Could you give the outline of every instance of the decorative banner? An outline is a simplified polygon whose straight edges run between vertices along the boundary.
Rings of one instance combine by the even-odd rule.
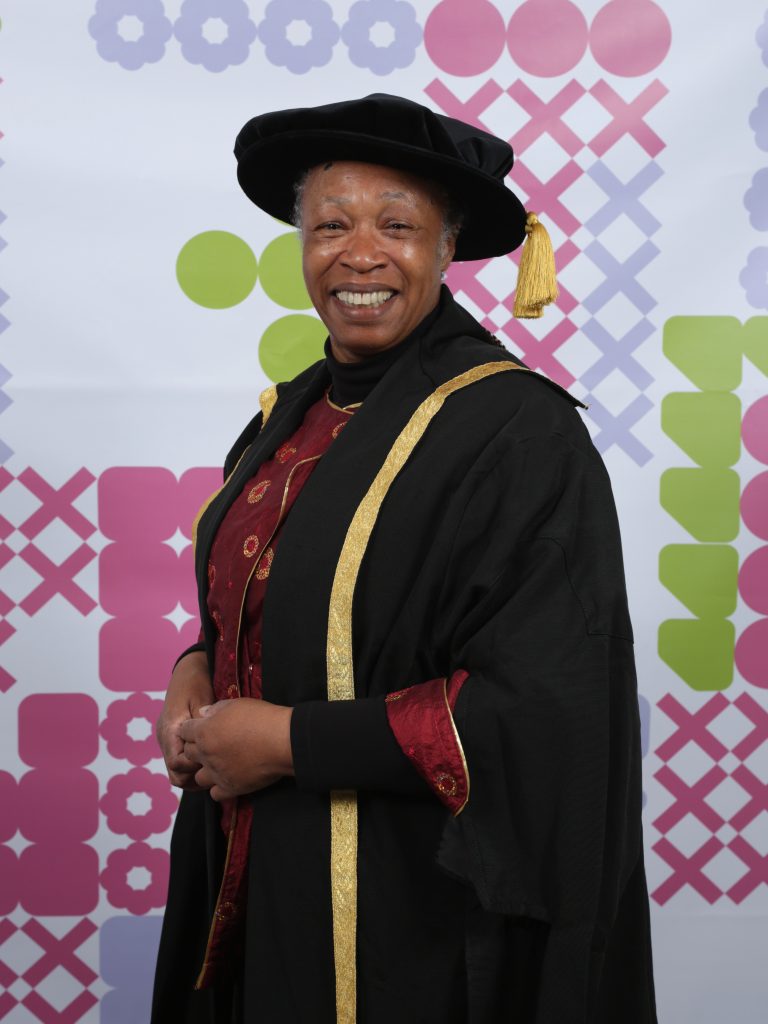
[[[10,0],[2,21],[4,118],[0,260],[0,677],[4,762],[0,775],[0,1020],[116,1024],[146,1021],[168,876],[170,831],[179,796],[167,780],[153,735],[171,665],[199,631],[190,537],[194,512],[221,481],[221,462],[269,382],[289,379],[322,355],[325,333],[304,287],[297,231],[256,211],[237,189],[231,147],[238,127],[261,110],[326,102],[378,91],[400,93],[510,140],[517,158],[509,182],[552,231],[561,295],[539,322],[512,318],[518,255],[451,265],[447,280],[459,301],[529,365],[564,385],[589,404],[584,419],[611,473],[622,525],[638,657],[646,835],[660,1020],[756,1024],[765,1014],[764,940],[768,914],[768,11],[763,0],[705,12],[692,0],[84,0],[33,5]]]

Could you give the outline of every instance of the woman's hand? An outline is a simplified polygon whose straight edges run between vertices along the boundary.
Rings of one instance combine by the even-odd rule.
[[[195,773],[199,771],[201,764],[191,760],[184,754],[184,745],[179,730],[182,723],[198,717],[202,707],[211,705],[214,696],[205,652],[193,651],[180,660],[175,668],[168,685],[164,707],[156,726],[156,735],[164,758],[170,781],[173,785],[186,790],[196,790],[200,788],[195,781]]]
[[[256,791],[277,781],[284,776],[293,774],[290,728],[292,709],[256,699],[239,698],[220,702],[202,710],[199,718],[190,718],[181,724],[179,732],[184,742],[184,755],[189,763],[198,762],[201,766],[194,777],[198,787],[209,789],[213,800],[221,800]]]

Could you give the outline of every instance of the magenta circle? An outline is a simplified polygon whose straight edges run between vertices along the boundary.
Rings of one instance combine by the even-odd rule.
[[[743,490],[741,498],[741,516],[748,529],[754,534],[764,540],[768,540],[768,470],[754,477]]]
[[[494,65],[503,51],[505,26],[503,18],[495,6],[487,0],[472,0],[471,5],[464,0],[444,0],[431,11],[424,28],[424,44],[429,57],[442,70],[451,75],[468,77],[486,71]]]
[[[514,61],[523,71],[541,77],[553,77],[571,70],[580,60],[586,51],[589,35],[589,29],[584,15],[571,0],[526,0],[511,17],[507,30],[507,46]]]
[[[753,457],[764,464],[768,464],[768,396],[764,396],[751,405],[744,415],[742,425],[742,437],[745,446]]]
[[[764,615],[768,615],[768,546],[764,546],[751,553],[740,568],[738,581],[739,591],[746,604],[755,611]]]
[[[753,623],[742,632],[737,641],[735,649],[735,662],[739,672],[749,684],[768,689],[768,619],[762,618]]]
[[[668,53],[671,42],[671,27],[665,12],[651,0],[610,0],[596,15],[591,25],[590,42],[593,55],[599,64],[608,72],[625,77],[635,77],[649,72],[659,65]]]

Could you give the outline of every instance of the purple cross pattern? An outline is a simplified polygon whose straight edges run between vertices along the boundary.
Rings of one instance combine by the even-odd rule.
[[[516,187],[527,196],[526,204],[569,237],[555,256],[560,274],[580,251],[570,237],[582,225],[567,203],[567,191],[585,172],[606,196],[606,201],[583,225],[596,237],[624,214],[647,238],[624,262],[617,259],[597,238],[584,249],[585,255],[604,277],[602,283],[580,301],[592,316],[583,330],[601,354],[582,376],[582,383],[592,392],[616,369],[643,393],[654,377],[637,359],[637,351],[656,329],[647,317],[657,303],[637,277],[660,252],[650,239],[661,225],[642,200],[663,173],[655,158],[666,145],[649,126],[644,117],[668,92],[658,79],[646,86],[634,99],[625,100],[604,80],[587,89],[573,78],[548,101],[537,95],[524,81],[516,80],[507,89],[491,78],[466,100],[459,100],[443,82],[435,78],[424,91],[446,113],[490,131],[482,115],[506,92],[529,118],[509,140],[518,156],[546,133],[558,144],[569,158],[553,176],[541,181],[521,160],[510,173]],[[563,287],[557,304],[566,318],[542,340],[537,339],[520,323],[490,315],[500,304],[511,312],[514,292],[496,296],[476,277],[488,260],[454,266],[448,276],[453,291],[464,291],[486,316],[482,323],[493,333],[504,333],[520,351],[523,360],[568,388],[576,380],[557,357],[557,351],[577,330],[568,317],[579,302]],[[634,395],[619,412],[613,413],[591,393],[587,397],[589,415],[597,427],[596,444],[603,452],[616,445],[638,465],[644,465],[653,455],[637,437],[634,428],[653,406],[645,394]],[[601,158],[625,136],[632,137],[651,159],[628,182],[622,182]],[[610,116],[610,122],[591,138],[581,138],[563,118],[588,92]],[[615,337],[599,319],[601,309],[621,294],[637,309],[638,319],[621,337]],[[585,171],[573,158],[587,148],[599,158]]]
[[[651,896],[662,906],[687,885],[711,905],[726,895],[734,904],[740,904],[763,884],[768,884],[768,855],[762,855],[741,833],[725,843],[714,834],[727,824],[739,834],[761,814],[768,811],[768,783],[763,782],[744,762],[768,739],[768,712],[747,692],[730,701],[721,693],[717,693],[694,711],[689,711],[669,693],[656,705],[676,727],[674,732],[656,748],[655,753],[664,763],[654,777],[672,797],[672,802],[652,823],[661,836],[652,849],[672,871]],[[729,773],[718,763],[729,753],[728,747],[709,728],[729,708],[736,708],[750,725],[749,731],[730,751],[741,763]],[[695,745],[714,762],[698,779],[688,785],[667,763],[690,743]],[[712,833],[690,856],[684,855],[669,838],[669,831],[689,814]],[[704,871],[708,863],[726,847],[743,865],[746,871],[726,890],[720,889]],[[707,799],[728,776],[741,787],[747,799],[729,818],[725,818],[708,803]]]

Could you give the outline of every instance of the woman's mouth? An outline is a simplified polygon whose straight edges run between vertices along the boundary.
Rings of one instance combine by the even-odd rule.
[[[392,290],[360,291],[349,291],[341,289],[334,292],[335,297],[343,304],[350,307],[357,307],[362,306],[376,308],[380,307],[392,298],[396,293]]]

